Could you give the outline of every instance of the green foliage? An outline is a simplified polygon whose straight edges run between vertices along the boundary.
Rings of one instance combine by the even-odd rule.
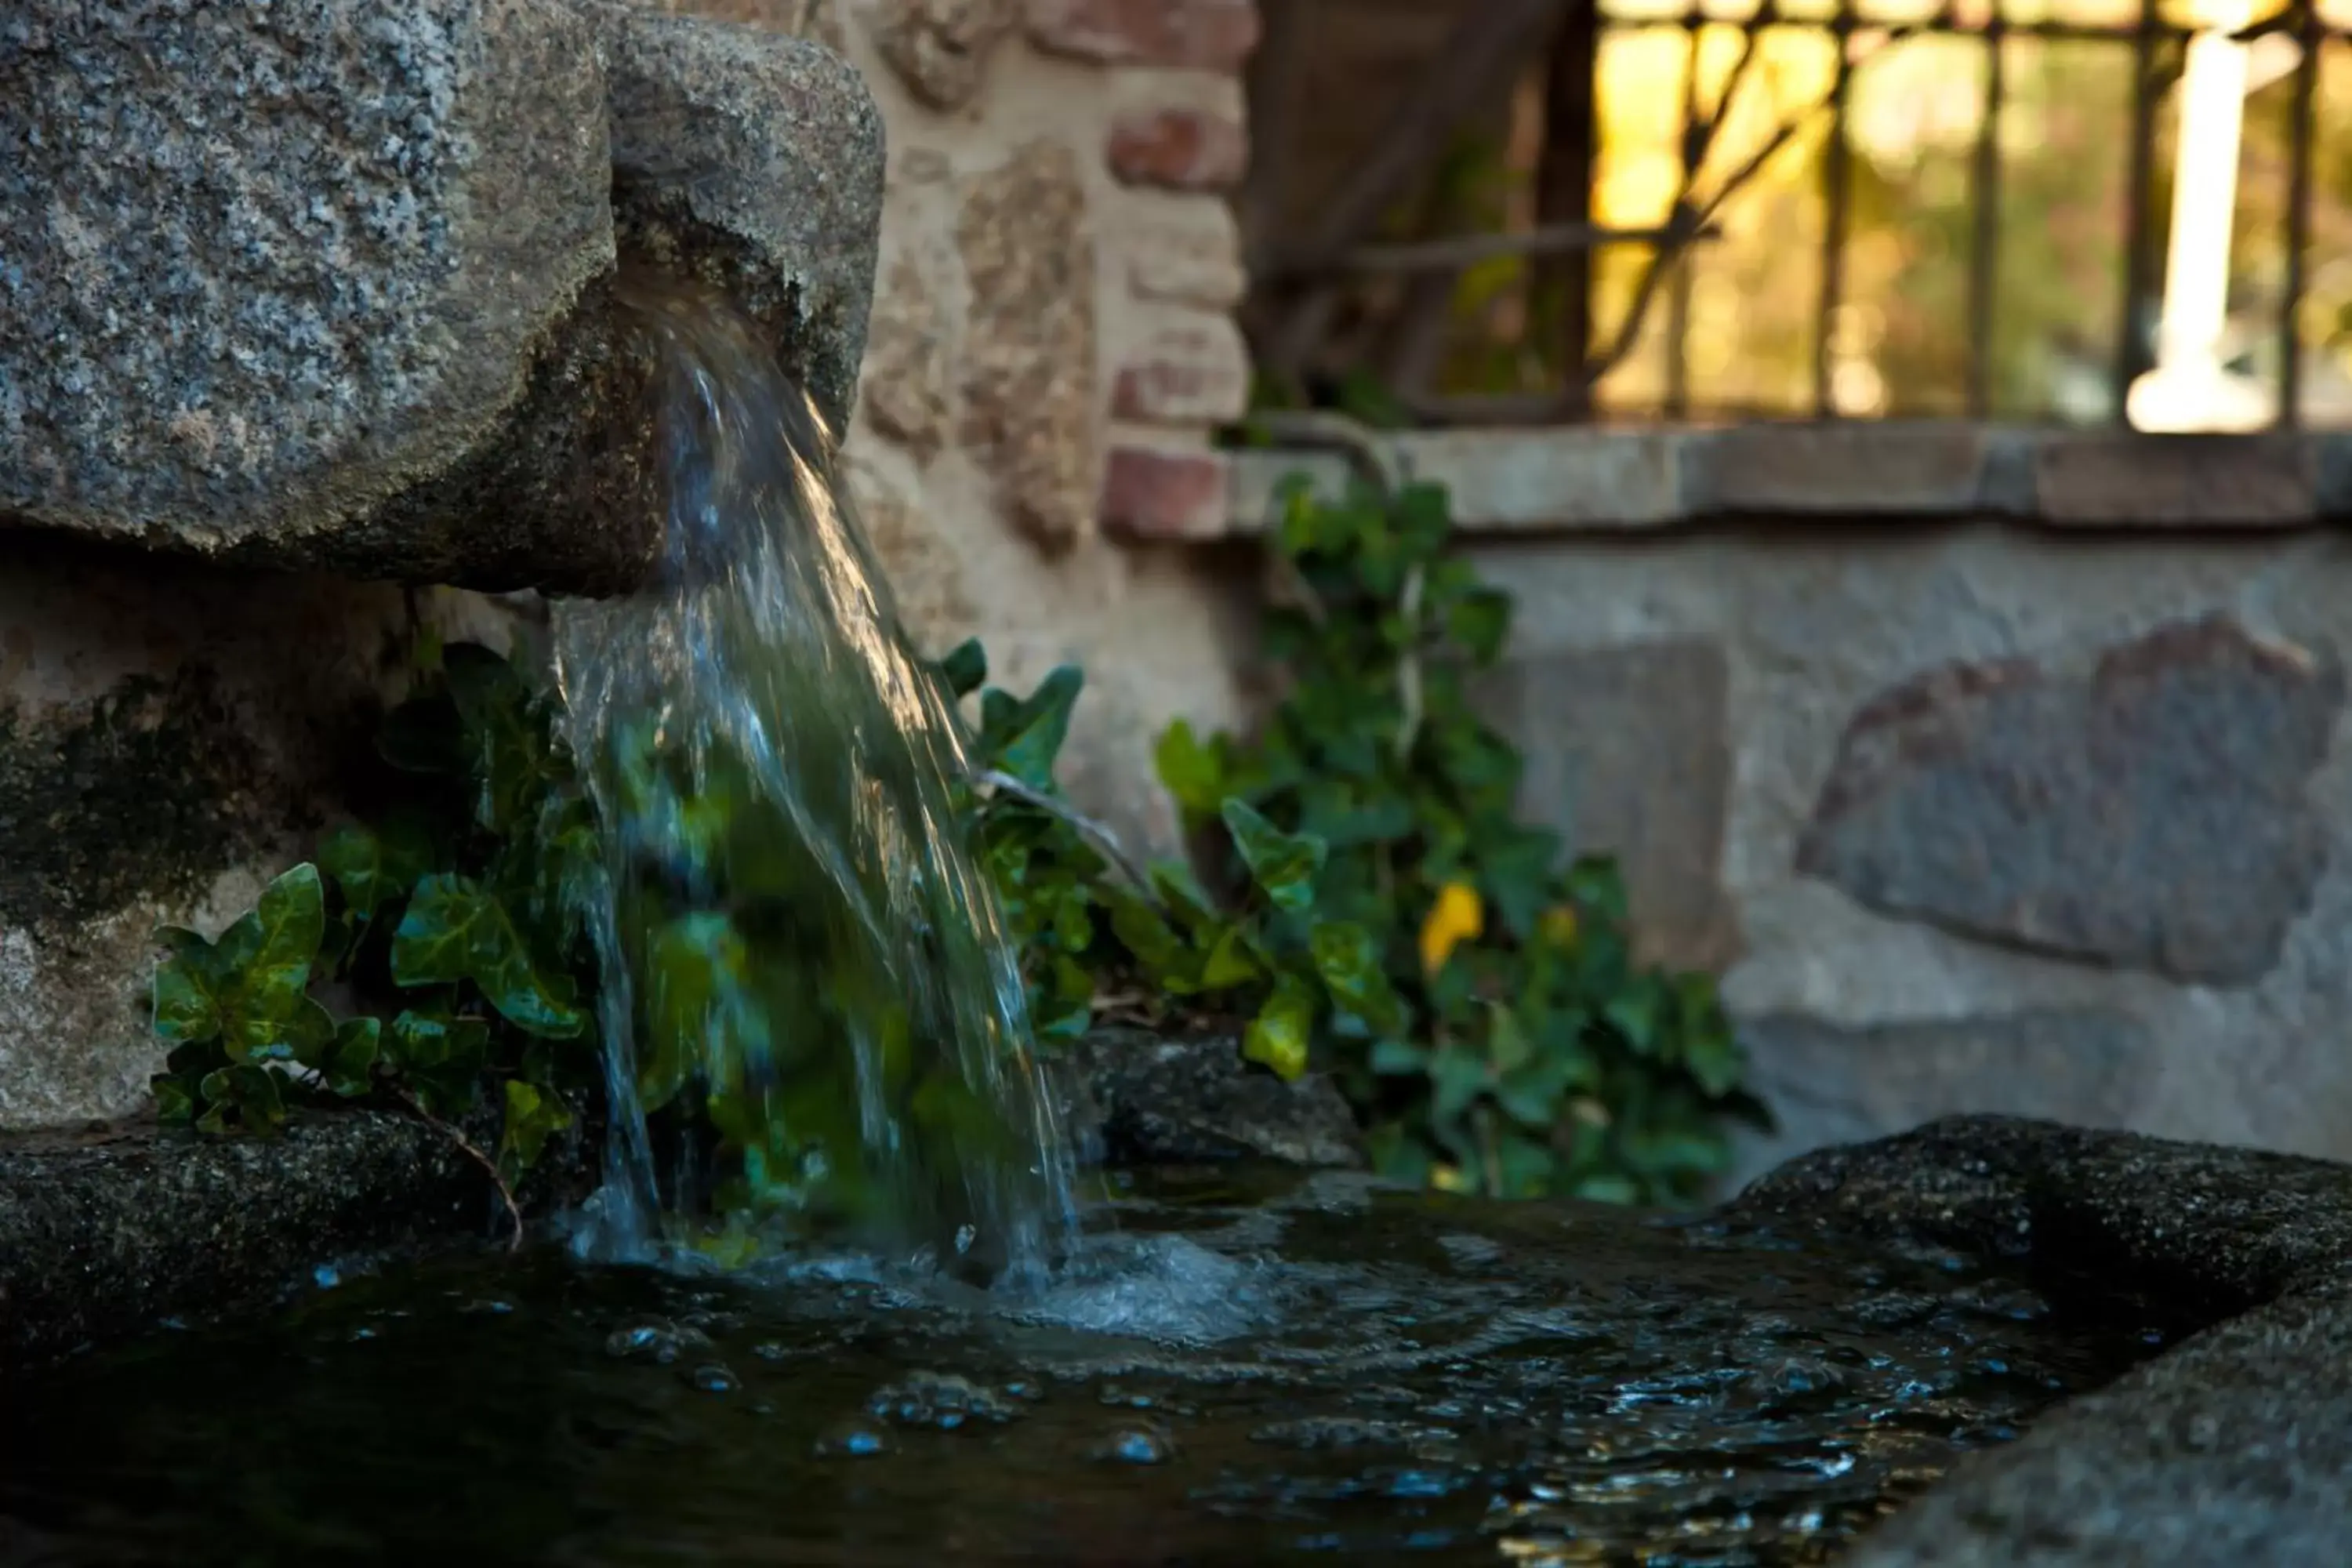
[[[1293,488],[1274,539],[1289,591],[1265,616],[1265,643],[1288,677],[1286,696],[1255,737],[1201,736],[1181,721],[1160,736],[1155,758],[1216,894],[1182,864],[1125,867],[1060,797],[1052,765],[1081,686],[1076,669],[1058,669],[1025,701],[985,686],[985,657],[968,643],[940,667],[958,697],[981,693],[981,763],[1014,780],[978,804],[980,841],[1016,942],[1041,1036],[1075,1037],[1105,1011],[1238,1024],[1246,1055],[1285,1077],[1327,1068],[1357,1108],[1386,1174],[1500,1195],[1570,1194],[1643,1203],[1694,1196],[1726,1162],[1726,1118],[1762,1114],[1739,1088],[1744,1063],[1710,979],[1641,967],[1629,950],[1625,889],[1608,859],[1565,859],[1555,835],[1516,819],[1521,759],[1475,712],[1470,682],[1499,658],[1509,636],[1510,601],[1448,552],[1451,520],[1442,490],[1415,485],[1391,496],[1364,487],[1334,502]]]
[[[439,1118],[475,1112],[494,1083],[504,1130],[498,1158],[510,1182],[529,1168],[593,1079],[594,1048],[582,990],[593,973],[575,905],[597,844],[588,805],[553,728],[551,706],[504,659],[479,646],[427,647],[414,696],[386,716],[378,748],[404,803],[373,826],[344,825],[322,837],[316,859],[282,874],[216,942],[172,927],[158,933],[167,953],[155,973],[153,1028],[173,1048],[153,1087],[163,1118],[213,1132],[276,1131],[300,1098],[404,1100]],[[331,984],[353,1010],[340,1019],[313,993]]]

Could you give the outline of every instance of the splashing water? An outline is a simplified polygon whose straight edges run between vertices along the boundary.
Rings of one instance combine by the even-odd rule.
[[[1015,1278],[1037,1279],[1071,1223],[1070,1163],[1032,1053],[1021,980],[956,810],[968,761],[950,696],[907,644],[883,576],[847,505],[823,416],[781,370],[759,327],[714,294],[633,280],[625,297],[661,355],[660,437],[667,467],[667,553],[652,586],[625,600],[563,605],[556,619],[556,658],[572,742],[604,824],[605,868],[593,918],[602,966],[611,1128],[593,1247],[627,1257],[714,1215],[816,1229]]]

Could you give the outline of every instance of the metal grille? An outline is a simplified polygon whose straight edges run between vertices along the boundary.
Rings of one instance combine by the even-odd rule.
[[[1744,18],[1685,10],[1602,13],[1593,0],[1486,0],[1471,8],[1411,100],[1398,107],[1303,247],[1252,257],[1265,284],[1252,311],[1260,365],[1276,381],[1297,376],[1324,340],[1346,287],[1370,274],[1402,274],[1442,289],[1479,261],[1514,254],[1563,284],[1572,297],[1556,326],[1558,360],[1571,368],[1553,393],[1478,397],[1429,395],[1413,385],[1399,389],[1409,408],[1428,424],[1544,422],[1588,416],[1595,384],[1627,356],[1654,310],[1663,317],[1663,407],[1671,418],[1689,410],[1690,248],[1715,235],[1717,211],[1792,139],[1827,122],[1820,169],[1823,213],[1810,413],[1833,418],[1832,325],[1847,298],[1854,152],[1849,121],[1855,74],[1916,36],[1970,38],[1984,48],[1980,130],[1968,163],[1967,354],[1962,405],[1975,417],[1991,415],[2004,179],[2011,173],[1999,133],[2010,91],[2004,42],[2025,37],[2112,47],[2129,82],[2128,120],[2114,129],[2127,151],[2121,247],[2120,316],[2108,328],[2108,392],[2121,419],[2130,384],[2156,363],[2140,312],[2158,279],[2162,257],[2154,191],[2158,105],[2200,28],[2151,0],[2140,0],[2137,21],[2110,25],[2005,16],[1997,0],[1895,22],[1841,0],[1825,15],[1796,16],[1769,0]],[[1381,211],[1429,162],[1447,125],[1478,110],[1543,50],[1549,50],[1553,108],[1541,178],[1547,205],[1532,229],[1398,244],[1368,241]],[[1608,34],[1680,24],[1691,40],[1680,111],[1680,190],[1663,226],[1645,230],[1609,229],[1590,221],[1594,153],[1591,77]],[[2293,72],[2283,297],[2276,301],[2276,423],[2299,424],[2304,345],[2297,325],[2305,297],[2312,223],[2315,112],[2322,47],[2348,35],[2322,17],[2315,0],[2299,0],[2228,37],[2245,42],[2282,33],[2300,46]],[[1832,41],[1836,65],[1828,95],[1778,128],[1766,145],[1727,170],[1708,168],[1723,124],[1769,29],[1810,31]],[[1624,318],[1604,331],[1592,322],[1591,251],[1626,243],[1649,249]],[[1737,28],[1742,48],[1722,89],[1708,102],[1698,90],[1700,33]],[[1283,0],[1268,0],[1271,47],[1297,47],[1282,34]],[[1321,0],[1323,26],[1343,26],[1342,0]],[[1561,89],[1580,70],[1588,78],[1582,95]],[[1280,90],[1279,77],[1261,76],[1258,92]]]

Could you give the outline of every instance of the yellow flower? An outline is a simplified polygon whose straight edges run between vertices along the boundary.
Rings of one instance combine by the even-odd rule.
[[[1580,933],[1579,916],[1572,906],[1563,904],[1553,907],[1540,918],[1540,934],[1551,945],[1566,950],[1574,947]]]
[[[1428,1177],[1429,1185],[1436,1190],[1458,1194],[1474,1192],[1476,1188],[1474,1180],[1455,1166],[1437,1165],[1431,1169]]]
[[[1435,975],[1461,941],[1477,939],[1483,933],[1483,905],[1475,889],[1465,882],[1454,881],[1443,886],[1421,929],[1419,945],[1425,973]]]

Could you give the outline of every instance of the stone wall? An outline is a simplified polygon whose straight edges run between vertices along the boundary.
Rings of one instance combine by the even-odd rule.
[[[1644,947],[1667,962],[1718,970],[1782,1131],[1743,1151],[1742,1176],[1808,1146],[1899,1131],[1942,1113],[1995,1110],[2352,1159],[2352,747],[2346,746],[2346,658],[2352,653],[2352,556],[2329,521],[2352,512],[2352,440],[2340,437],[2168,439],[1930,425],[1630,432],[1507,432],[1408,437],[1396,444],[1410,469],[1449,484],[1482,567],[1517,595],[1515,652],[1492,701],[1529,754],[1525,808],[1624,858]],[[1304,466],[1337,481],[1322,460],[1255,454],[1238,462],[1233,526],[1254,530],[1275,477]]]

